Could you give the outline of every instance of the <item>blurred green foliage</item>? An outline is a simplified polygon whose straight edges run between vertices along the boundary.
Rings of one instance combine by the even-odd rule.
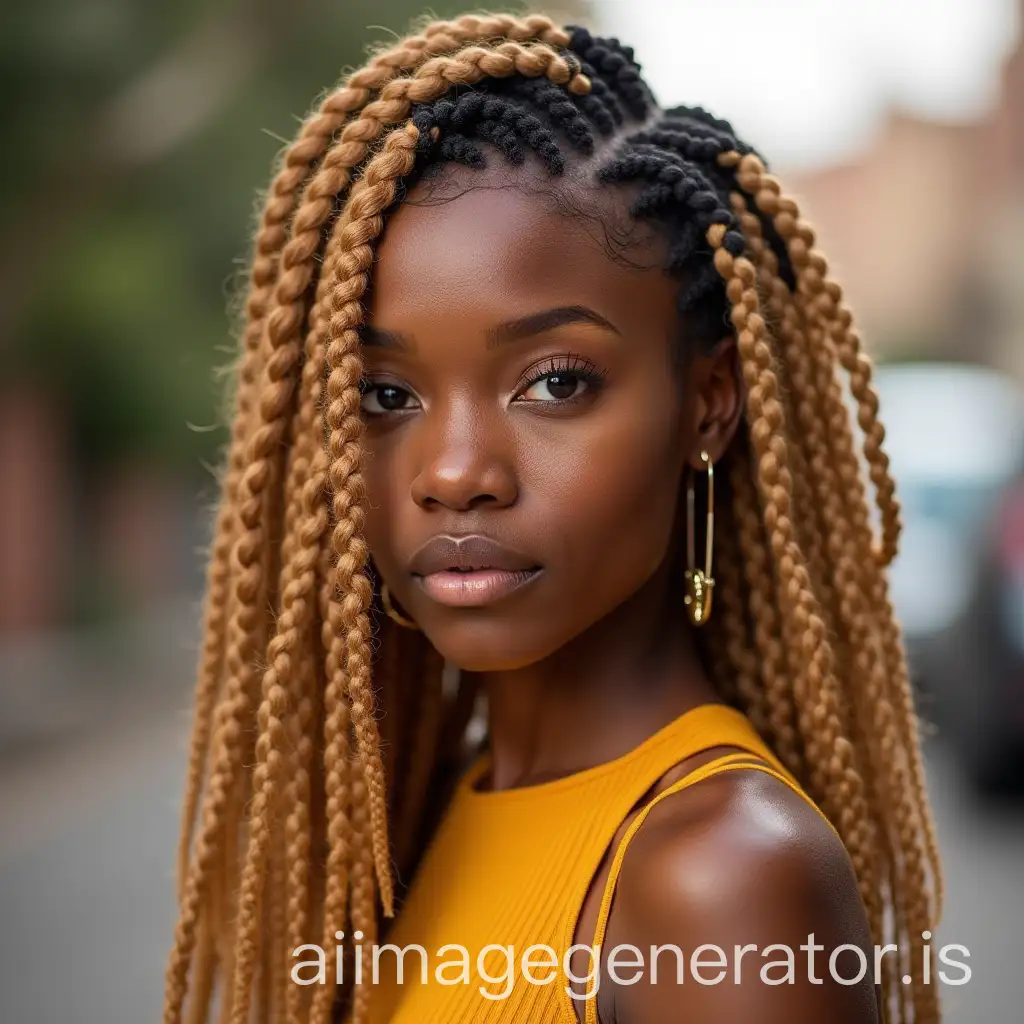
[[[37,0],[31,5],[9,5],[0,39],[0,122],[6,142],[0,193],[0,312],[9,372],[42,380],[57,391],[72,423],[81,459],[96,465],[142,455],[182,467],[214,455],[225,434],[215,424],[221,394],[213,369],[231,362],[236,330],[228,311],[244,280],[255,207],[282,139],[291,139],[317,96],[365,57],[366,46],[405,29],[424,10],[416,0],[252,0],[246,2],[147,4],[132,0]],[[435,1],[432,12],[445,17],[466,8],[463,3]]]

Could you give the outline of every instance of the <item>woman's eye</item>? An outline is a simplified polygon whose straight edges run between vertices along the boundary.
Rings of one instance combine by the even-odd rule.
[[[364,382],[362,389],[361,407],[364,412],[371,415],[379,415],[412,409],[417,407],[412,395],[408,390],[392,384],[375,384],[371,382]]]
[[[565,401],[575,398],[584,393],[589,382],[581,374],[569,372],[562,372],[548,374],[535,382],[521,394],[525,400],[542,402]]]

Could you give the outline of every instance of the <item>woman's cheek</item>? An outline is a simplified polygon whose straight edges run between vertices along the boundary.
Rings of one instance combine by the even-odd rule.
[[[366,460],[367,466],[362,473],[366,490],[366,516],[363,533],[376,563],[383,572],[391,565],[393,559],[391,538],[395,537],[396,527],[395,517],[396,503],[396,482],[384,462],[371,456]]]
[[[550,519],[554,533],[564,537],[575,570],[573,583],[580,587],[579,599],[592,604],[595,586],[602,592],[603,602],[624,600],[652,576],[662,562],[671,540],[676,515],[682,469],[679,456],[668,442],[647,434],[642,447],[609,438],[604,446],[592,449],[600,454],[570,465],[562,462],[561,487],[550,489]]]

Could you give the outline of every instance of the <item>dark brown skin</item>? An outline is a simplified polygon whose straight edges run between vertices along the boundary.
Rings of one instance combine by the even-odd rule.
[[[367,393],[366,478],[371,508],[365,529],[376,567],[402,611],[419,624],[438,651],[467,672],[480,673],[489,698],[494,789],[545,782],[620,757],[683,712],[718,699],[684,622],[678,557],[682,523],[679,497],[688,466],[700,470],[700,450],[719,460],[737,429],[742,407],[734,341],[724,337],[712,353],[690,357],[680,380],[670,349],[679,330],[675,284],[659,268],[658,241],[637,234],[638,268],[610,259],[590,222],[559,216],[546,196],[509,187],[510,176],[543,185],[544,171],[514,171],[492,154],[487,171],[445,168],[445,180],[467,186],[442,205],[404,204],[388,221],[373,274],[365,360],[367,381],[401,391]],[[604,946],[675,943],[688,952],[702,944],[790,943],[799,955],[795,985],[761,985],[757,953],[744,962],[742,984],[676,986],[670,958],[662,961],[663,983],[618,986],[604,973],[597,1005],[602,1024],[757,1021],[763,1024],[877,1021],[871,976],[855,987],[807,984],[806,955],[797,949],[811,931],[826,946],[852,941],[871,953],[868,929],[846,850],[821,818],[781,782],[756,771],[735,771],[669,797],[651,812],[626,855]],[[437,533],[484,533],[529,554],[544,571],[522,589],[487,607],[451,609],[428,598],[407,567],[414,550]],[[613,326],[574,322],[491,347],[486,342],[494,328],[553,308],[588,308]],[[608,863],[604,864],[581,911],[575,942],[591,943]],[[551,367],[597,367],[604,375],[598,387],[565,378],[558,389],[535,379]],[[621,222],[626,199],[622,190],[603,188],[595,200]],[[715,750],[676,767],[657,784],[652,795],[714,755]],[[411,199],[431,198],[435,183],[422,183]],[[827,953],[817,955],[815,975],[827,977]]]

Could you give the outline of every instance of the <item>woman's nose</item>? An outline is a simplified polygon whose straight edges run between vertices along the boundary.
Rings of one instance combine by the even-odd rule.
[[[463,410],[448,415],[425,439],[422,467],[415,477],[411,487],[412,498],[420,507],[442,506],[453,510],[464,511],[487,504],[503,507],[513,504],[517,498],[518,490],[511,450],[496,425],[488,424],[482,416]]]

